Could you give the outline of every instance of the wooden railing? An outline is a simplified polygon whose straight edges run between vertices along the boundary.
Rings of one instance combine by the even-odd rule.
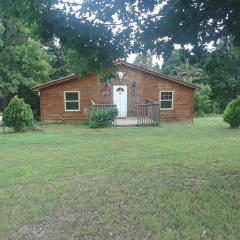
[[[105,109],[117,107],[115,104],[97,104],[92,100],[91,99],[90,107],[90,111],[97,111]]]
[[[151,100],[147,100],[144,104],[139,104],[137,105],[137,109],[138,125],[150,125],[155,126],[159,124],[160,122],[160,107],[158,102],[155,102]]]

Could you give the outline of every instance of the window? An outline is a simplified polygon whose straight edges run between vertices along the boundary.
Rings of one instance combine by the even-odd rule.
[[[168,110],[169,108],[169,110],[173,109],[173,92],[171,91],[161,91],[160,94],[160,109],[164,109]]]
[[[78,91],[65,91],[64,94],[64,99],[65,111],[79,111],[80,109],[80,92]]]

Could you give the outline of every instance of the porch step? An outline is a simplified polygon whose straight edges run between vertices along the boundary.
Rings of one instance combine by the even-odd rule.
[[[113,125],[116,126],[137,126],[138,120],[136,117],[129,117],[125,118],[120,118],[116,119]]]

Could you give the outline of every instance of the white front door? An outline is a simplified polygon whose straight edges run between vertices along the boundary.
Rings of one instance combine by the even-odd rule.
[[[127,86],[118,85],[114,85],[113,88],[113,103],[117,105],[118,111],[118,117],[127,117]]]

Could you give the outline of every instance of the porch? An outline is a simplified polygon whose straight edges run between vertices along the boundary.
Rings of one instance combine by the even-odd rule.
[[[136,105],[136,116],[128,116],[124,118],[118,118],[114,121],[113,125],[116,126],[158,126],[160,122],[160,118],[159,103],[156,102],[151,100],[147,100],[143,103],[139,104]],[[91,111],[99,111],[104,109],[113,108],[117,108],[117,105],[113,104],[97,104],[93,101],[91,99],[90,110]]]

